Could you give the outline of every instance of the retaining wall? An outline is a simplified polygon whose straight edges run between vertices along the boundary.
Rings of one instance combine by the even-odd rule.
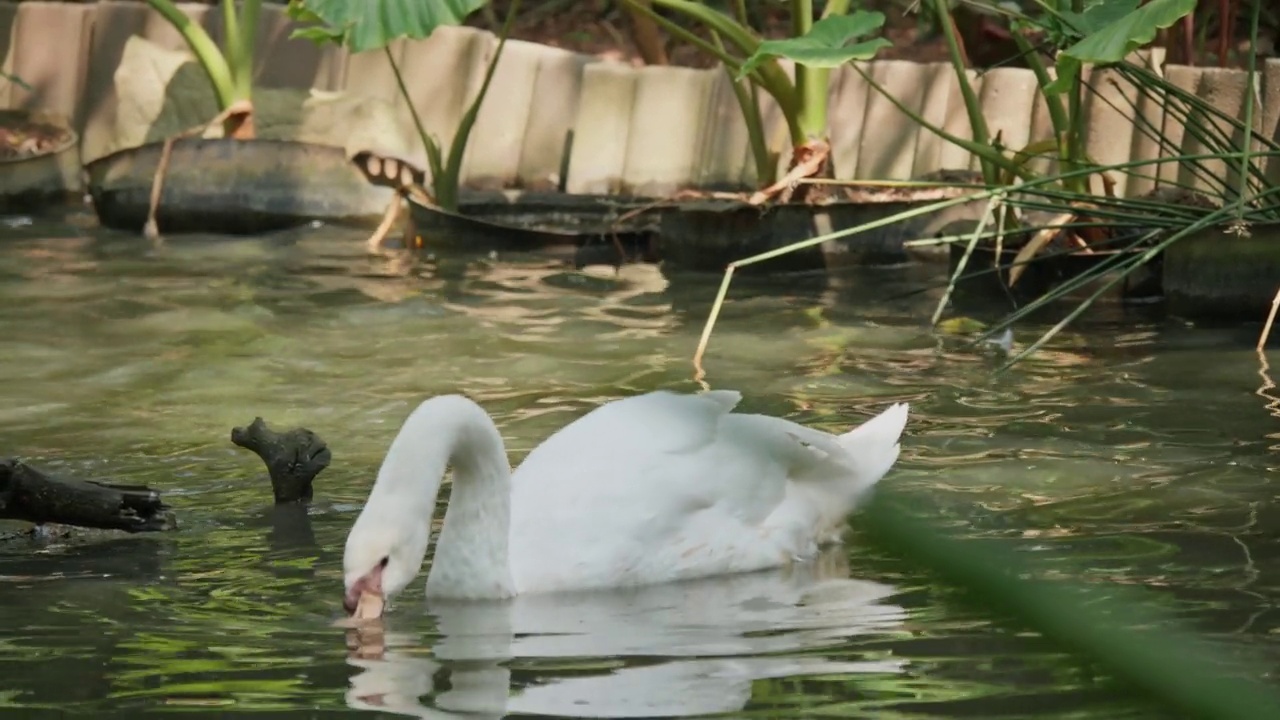
[[[573,193],[665,194],[684,187],[739,187],[755,185],[755,170],[736,101],[724,71],[668,67],[638,67],[513,40],[507,45],[464,161],[463,183],[472,188],[560,189]],[[5,71],[25,79],[31,90],[0,81],[0,107],[38,108],[67,114],[81,134],[81,158],[86,163],[109,151],[121,106],[117,75],[128,39],[136,35],[171,51],[185,48],[179,35],[143,2],[106,0],[96,3],[0,2],[0,53]],[[977,168],[976,160],[967,152],[912,123],[850,66],[832,73],[829,112],[835,172],[841,178],[902,180],[943,169]],[[293,26],[279,5],[266,5],[257,41],[257,87],[341,92],[393,108],[398,121],[377,130],[394,147],[417,148],[407,107],[397,93],[394,75],[381,52],[353,55],[341,49],[288,38]],[[392,48],[428,131],[447,144],[497,45],[493,34],[469,28],[444,28],[425,41],[399,42]],[[1097,94],[1089,94],[1088,152],[1099,163],[1148,160],[1197,151],[1200,146],[1156,98],[1145,96],[1107,70],[1086,75]],[[1047,112],[1029,70],[997,69],[970,75],[978,89],[992,134],[1011,150],[1051,136]],[[957,136],[968,138],[970,129],[950,66],[885,60],[859,66],[906,105]],[[1246,73],[1212,68],[1169,67],[1164,70],[1175,84],[1243,118]],[[1255,119],[1258,133],[1280,142],[1280,59],[1265,63]],[[1211,181],[1173,163],[1146,171],[1150,178],[1116,178],[1118,192],[1133,196],[1174,180],[1200,186]],[[767,96],[761,103],[772,148],[788,148],[785,121]],[[221,16],[214,6],[186,2],[181,9],[221,40]],[[166,77],[166,104],[208,91]],[[1130,121],[1135,109],[1144,122],[1163,132],[1167,146],[1148,138]],[[1271,182],[1280,183],[1280,157],[1265,162]],[[1229,179],[1237,169],[1223,165],[1213,173]],[[203,74],[186,72],[184,82],[200,84]],[[425,166],[422,150],[404,152]]]

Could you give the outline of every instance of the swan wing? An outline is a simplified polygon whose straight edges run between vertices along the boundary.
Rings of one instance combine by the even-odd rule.
[[[812,552],[831,526],[840,524],[862,491],[886,471],[897,455],[897,438],[905,421],[905,405],[899,423],[891,417],[886,433],[866,432],[880,417],[846,436],[836,436],[775,417],[732,413],[742,396],[736,391],[721,390],[689,395],[660,391],[607,403],[561,429],[532,451],[512,476],[511,567],[519,592],[649,583],[771,567]],[[847,444],[846,437],[857,433],[889,446],[869,463],[857,457],[858,443]]]

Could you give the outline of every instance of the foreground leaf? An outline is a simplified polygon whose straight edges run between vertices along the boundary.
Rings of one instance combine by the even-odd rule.
[[[487,4],[487,0],[289,0],[288,10],[290,17],[308,25],[298,29],[290,36],[345,45],[355,53],[381,49],[400,37],[415,39],[426,38],[439,27],[462,24],[469,15]]]
[[[761,43],[738,71],[737,78],[742,79],[761,63],[770,57],[782,57],[808,67],[831,68],[840,66],[852,60],[868,60],[874,57],[880,48],[893,45],[887,39],[878,37],[851,45],[847,44],[860,37],[871,34],[883,26],[885,19],[884,13],[858,11],[850,15],[839,15],[826,17],[815,23],[807,34],[801,37],[766,41]]]
[[[1159,30],[1167,28],[1194,10],[1198,0],[1152,0],[1146,4],[1120,17],[1103,8],[1106,3],[1099,3],[1072,20],[1088,35],[1059,53],[1057,61],[1057,79],[1044,89],[1047,94],[1062,93],[1070,87],[1083,64],[1107,65],[1119,62],[1134,50],[1151,42]]]

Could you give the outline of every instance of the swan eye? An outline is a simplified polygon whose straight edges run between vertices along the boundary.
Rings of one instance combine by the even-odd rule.
[[[384,556],[381,560],[378,565],[379,569],[384,568],[388,565],[389,561],[389,556]]]

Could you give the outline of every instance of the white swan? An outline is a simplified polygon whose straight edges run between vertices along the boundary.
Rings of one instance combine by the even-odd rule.
[[[344,556],[345,608],[352,614],[363,596],[374,598],[372,616],[381,615],[381,600],[402,591],[418,573],[426,555],[436,497],[448,465],[454,467],[453,488],[426,586],[428,596],[462,599],[500,599],[526,593],[633,586],[769,568],[814,556],[820,546],[840,539],[847,514],[896,461],[908,406],[898,403],[849,433],[837,436],[771,416],[731,413],[742,397],[739,392],[719,390],[690,395],[660,391],[606,403],[566,426],[535,448],[512,474],[501,437],[492,420],[477,403],[456,394],[427,399],[412,412],[389,447],[365,506],[348,535]]]

